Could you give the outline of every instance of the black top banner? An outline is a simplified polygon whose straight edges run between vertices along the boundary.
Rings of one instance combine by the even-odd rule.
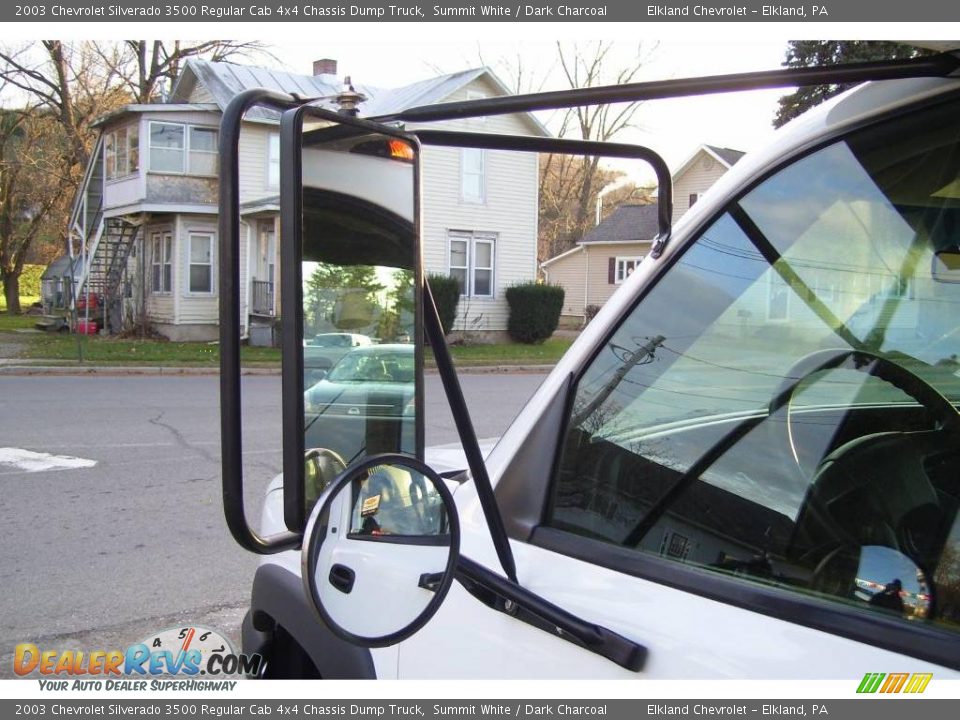
[[[204,21],[273,22],[527,22],[531,21],[570,22],[898,22],[950,22],[960,20],[960,3],[934,0],[820,0],[814,3],[791,0],[775,3],[748,0],[744,2],[646,2],[642,0],[535,0],[528,2],[504,1],[442,0],[438,3],[413,1],[361,0],[355,4],[328,0],[261,0],[252,2],[235,0],[176,0],[175,4],[145,0],[36,0],[28,3],[4,4],[0,9],[0,22],[120,22],[125,21],[200,22]]]

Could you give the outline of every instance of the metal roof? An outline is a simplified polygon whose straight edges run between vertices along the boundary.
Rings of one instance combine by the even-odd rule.
[[[308,98],[316,97],[332,99],[341,90],[341,84],[337,77],[332,75],[307,76],[252,66],[239,65],[231,63],[189,59],[185,69],[171,91],[171,101],[176,102],[185,100],[190,91],[194,78],[207,89],[221,110],[239,93],[252,88],[265,88]],[[264,108],[252,108],[246,115],[247,119],[276,122],[279,117],[278,113]],[[359,92],[369,95],[371,89],[356,87]],[[332,107],[331,103],[319,102],[322,106]]]
[[[316,105],[336,110],[337,106],[331,102],[344,86],[339,76],[327,74],[315,76],[298,74],[259,67],[194,59],[190,59],[171,92],[171,102],[186,102],[195,81],[201,83],[210,93],[217,105],[223,109],[237,93],[254,88],[265,88],[306,98],[320,98]],[[481,67],[436,77],[397,88],[385,88],[353,82],[354,89],[367,97],[360,105],[361,116],[374,117],[394,114],[410,108],[436,103],[447,98],[459,89],[485,75],[495,87],[504,94],[511,93],[489,68]],[[246,114],[247,119],[271,122],[277,122],[279,113],[263,108],[254,108]],[[531,114],[519,113],[528,117],[535,131],[547,135],[547,131]]]
[[[136,103],[125,105],[98,117],[89,125],[93,127],[100,127],[120,118],[130,115],[148,112],[210,112],[218,109],[217,104],[203,103],[159,103],[143,104]]]

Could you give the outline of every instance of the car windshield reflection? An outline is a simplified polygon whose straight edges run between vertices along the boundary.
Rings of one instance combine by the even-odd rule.
[[[394,383],[412,383],[414,379],[414,345],[387,345],[354,350],[343,357],[330,371],[325,379],[330,382],[371,382]]]

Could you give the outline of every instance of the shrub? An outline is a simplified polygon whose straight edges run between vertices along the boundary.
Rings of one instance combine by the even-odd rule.
[[[585,317],[584,325],[589,324],[597,314],[600,310],[602,306],[594,304],[591,304],[586,306],[584,311]]]
[[[436,274],[431,274],[426,278],[436,305],[444,333],[448,334],[452,331],[457,315],[457,308],[460,297],[460,289],[458,281],[452,277]]]
[[[40,297],[41,274],[47,269],[43,265],[29,264],[25,264],[19,279],[19,291],[21,296],[29,296]]]
[[[564,289],[559,286],[538,284],[531,282],[509,287],[505,293],[510,309],[508,325],[508,332],[515,341],[531,344],[540,343],[549,338],[557,328],[564,298]]]

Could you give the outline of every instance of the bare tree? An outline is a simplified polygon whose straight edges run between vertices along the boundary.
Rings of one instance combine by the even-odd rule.
[[[63,214],[52,212],[56,209],[65,211],[68,198],[62,191],[62,156],[69,151],[69,141],[63,133],[59,120],[48,111],[32,108],[0,111],[0,277],[9,314],[19,314],[21,310],[19,298],[19,280],[26,260],[37,241],[43,237],[57,237],[62,228],[53,226],[50,220]]]
[[[127,97],[116,85],[116,76],[100,60],[98,54],[90,43],[65,44],[58,40],[47,40],[14,49],[6,48],[0,49],[0,79],[11,88],[15,88],[27,98],[23,104],[51,113],[59,120],[68,140],[63,159],[67,166],[86,166],[94,132],[89,125],[94,118],[126,101]]]
[[[10,311],[19,311],[16,292],[25,254],[41,237],[53,242],[65,240],[70,201],[81,182],[96,135],[92,120],[125,104],[159,99],[161,84],[175,80],[188,57],[199,57],[220,60],[265,50],[260,42],[208,41],[191,44],[156,41],[88,42],[65,43],[59,40],[48,40],[16,48],[0,47],[0,95],[30,110],[5,112],[3,132],[3,206],[0,210],[0,268]],[[55,188],[55,197],[48,200],[44,191]],[[16,186],[7,182],[17,177]],[[45,174],[34,171],[42,166]]]
[[[609,212],[625,202],[649,201],[651,189],[623,181],[624,173],[601,166],[602,158],[544,154],[540,156],[538,258],[544,260],[570,248],[590,228],[598,195],[613,183],[618,187],[605,197],[604,209]],[[479,47],[476,55],[481,64],[491,68],[513,93],[532,93],[544,90],[560,75],[563,84],[573,89],[634,82],[657,48],[638,45],[625,63],[620,55],[615,57],[615,45],[611,42],[597,42],[584,45],[556,42],[556,62],[546,70],[533,70],[521,51],[513,55],[485,56]],[[559,137],[608,142],[632,126],[640,102],[603,106],[581,107],[553,113],[544,121]]]
[[[630,202],[650,202],[652,188],[638,186],[625,179],[625,173],[600,166],[591,169],[589,157],[564,155],[540,155],[538,251],[538,258],[542,261],[565,251],[581,238],[591,224],[593,214],[583,214],[583,187],[586,175],[590,175],[590,188],[587,197],[588,210],[595,208],[600,194],[605,190],[602,208],[604,217],[617,207]]]
[[[587,156],[580,162],[570,162],[569,158],[546,156],[541,174],[541,197],[550,178],[560,176],[568,186],[572,204],[568,210],[571,214],[564,224],[562,233],[549,241],[553,254],[567,249],[583,235],[589,227],[598,193],[619,175],[600,171],[600,156]],[[557,48],[559,64],[566,82],[571,89],[624,84],[635,82],[644,65],[649,61],[652,50],[637,46],[635,55],[627,65],[613,67],[612,42],[596,42],[585,47],[576,44],[566,47],[558,41]],[[627,129],[634,126],[634,119],[641,102],[571,108],[563,116],[559,132],[560,136],[603,142],[610,141]],[[635,198],[640,196],[631,190],[624,198]]]
[[[103,64],[117,77],[134,102],[147,103],[161,99],[165,90],[164,85],[171,86],[181,72],[186,59],[197,57],[217,62],[259,55],[273,57],[265,44],[258,41],[244,41],[212,40],[191,44],[175,41],[168,43],[158,40],[127,40],[120,43],[94,43],[93,47]]]

